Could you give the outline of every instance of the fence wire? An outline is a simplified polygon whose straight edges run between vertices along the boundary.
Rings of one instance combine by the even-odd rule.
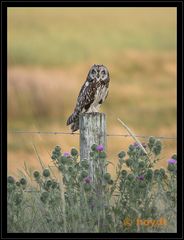
[[[54,131],[24,131],[10,130],[12,131],[8,131],[8,133],[13,134],[28,134],[49,135],[80,135],[80,133],[78,132],[73,132],[75,133],[70,132]],[[164,140],[172,140],[176,141],[177,139],[177,137],[169,136],[153,136],[154,137],[158,139],[158,138]],[[131,135],[127,134],[112,134],[110,133],[105,135],[108,137],[132,137]],[[24,190],[25,192],[30,193],[34,192],[39,194],[41,192],[38,190],[33,190],[32,188],[30,189]],[[142,138],[147,139],[152,136],[145,135],[134,135],[138,138]],[[52,167],[56,167],[54,164],[53,166],[49,166],[49,170]],[[163,145],[163,148],[165,148],[165,145]]]
[[[12,130],[10,131],[9,132],[9,133],[14,134],[35,134],[42,135],[40,134],[51,135],[79,135],[79,133],[64,132],[58,131],[20,131]],[[109,133],[111,134],[106,134],[107,137],[133,137],[129,134],[113,134]],[[152,136],[163,140],[175,140],[178,138],[174,137],[168,136],[170,137],[164,136]],[[151,136],[146,135],[148,136],[142,135],[135,135],[135,137],[147,139]]]

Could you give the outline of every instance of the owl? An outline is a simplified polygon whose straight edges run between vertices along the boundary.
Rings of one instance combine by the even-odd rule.
[[[110,81],[108,69],[103,65],[93,65],[89,71],[87,78],[80,91],[75,108],[72,114],[68,119],[67,121],[67,125],[71,125],[71,129],[73,133],[79,129],[79,117],[80,113],[85,113],[98,112],[101,105],[107,97],[109,88],[109,81]]]

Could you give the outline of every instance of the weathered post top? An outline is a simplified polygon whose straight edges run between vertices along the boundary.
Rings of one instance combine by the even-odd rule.
[[[80,160],[87,159],[90,163],[90,165],[92,164],[90,161],[90,157],[91,147],[93,144],[101,145],[99,144],[103,145],[105,150],[106,150],[106,117],[104,113],[100,113],[97,112],[93,113],[87,113],[81,114],[79,119],[80,139]],[[92,170],[92,165],[91,168]]]

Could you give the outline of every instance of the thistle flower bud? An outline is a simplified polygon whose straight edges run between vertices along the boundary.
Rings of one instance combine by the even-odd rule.
[[[56,152],[60,152],[61,151],[61,147],[60,146],[56,146],[55,149]]]
[[[160,175],[162,178],[165,174],[165,170],[162,168],[160,168],[159,172],[160,170]]]
[[[49,177],[50,176],[50,172],[49,169],[44,169],[43,172],[43,176],[45,177]]]
[[[152,149],[156,141],[156,138],[151,136],[149,139],[148,146],[151,150]]]
[[[40,177],[40,173],[38,171],[34,171],[33,176],[37,179],[41,178]]]
[[[152,144],[154,144],[156,140],[156,138],[152,136],[149,138],[149,143]]]
[[[52,153],[51,159],[52,158],[54,160],[58,158],[61,154],[61,147],[60,146],[56,146],[53,152]]]
[[[8,183],[13,184],[15,183],[15,181],[13,177],[12,176],[8,176],[7,181]]]
[[[115,182],[111,179],[109,181],[108,179],[108,184],[111,185]]]
[[[80,163],[83,168],[88,169],[89,168],[89,164],[87,160],[82,160]]]
[[[153,152],[156,156],[160,154],[161,152],[162,147],[160,146],[154,146],[152,150]]]
[[[58,159],[57,158],[57,154],[53,153],[55,154],[52,154],[51,158],[54,160]]]
[[[104,179],[108,181],[111,179],[111,175],[109,173],[105,173],[104,175]]]
[[[21,186],[22,185],[26,185],[27,183],[26,179],[25,178],[21,178],[20,181]]]
[[[159,175],[159,169],[155,169],[154,172],[154,178],[157,178]]]
[[[177,160],[177,155],[175,154],[173,154],[171,158],[175,160]]]
[[[52,155],[56,154],[56,151],[54,149],[52,152]]]
[[[78,154],[78,153],[77,149],[73,148],[71,150],[71,155],[73,156],[77,156]]]
[[[54,179],[52,182],[52,187],[54,190],[57,186],[57,183]]]
[[[127,175],[127,171],[126,170],[122,170],[121,173],[121,175],[124,179]]]
[[[21,185],[19,181],[17,181],[16,184],[17,187],[21,187],[19,186]]]
[[[91,147],[92,152],[93,151],[96,151],[97,145],[98,144],[93,144]]]
[[[153,176],[153,171],[150,169],[149,168],[145,176],[145,178],[146,180],[151,181]]]
[[[152,150],[153,152],[156,156],[160,154],[162,149],[162,145],[160,140],[156,140],[156,141]]]
[[[168,164],[168,168],[167,166],[168,171],[171,171],[172,172],[176,170],[176,165],[174,164]]]
[[[128,167],[132,165],[133,164],[133,160],[131,159],[127,159],[126,162],[126,164]]]
[[[133,144],[129,145],[129,151],[132,151],[136,148],[132,145]]]
[[[94,152],[90,152],[90,157],[94,157]]]
[[[48,180],[45,182],[45,185],[48,189],[52,184],[52,180]]]
[[[156,146],[158,146],[162,145],[160,140],[158,138],[155,143]]]
[[[126,155],[127,154],[123,151],[121,151],[118,155],[119,158],[124,158]]]

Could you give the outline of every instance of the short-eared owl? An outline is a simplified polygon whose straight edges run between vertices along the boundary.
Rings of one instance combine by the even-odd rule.
[[[81,113],[98,112],[101,105],[104,101],[106,98],[108,94],[109,81],[110,81],[108,69],[105,66],[101,65],[93,65],[89,71],[87,78],[81,89],[78,97],[77,100],[76,106],[72,115],[68,118],[67,122],[67,126],[68,125],[72,124],[71,127],[72,132],[77,131],[79,128],[79,114]]]

